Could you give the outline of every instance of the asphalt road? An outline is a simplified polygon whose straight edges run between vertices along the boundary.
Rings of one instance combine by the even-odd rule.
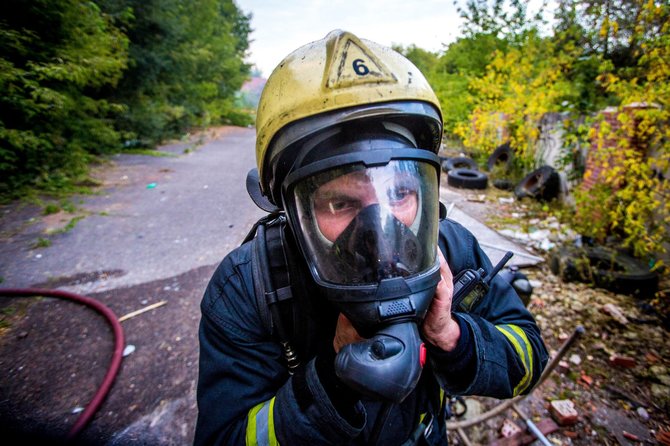
[[[79,439],[86,444],[130,445],[149,444],[191,445],[197,412],[195,397],[197,378],[199,303],[210,276],[221,259],[243,239],[252,223],[264,213],[253,205],[245,189],[246,174],[254,165],[254,129],[228,127],[215,130],[200,146],[189,141],[160,147],[169,157],[121,155],[97,169],[95,175],[102,183],[97,194],[72,198],[76,211],[43,216],[42,207],[17,203],[0,208],[0,288],[59,288],[87,295],[107,305],[119,317],[160,301],[165,305],[122,322],[126,343],[135,350],[123,360],[122,368],[103,405]],[[18,434],[17,444],[25,444],[27,433],[38,436],[38,442],[66,434],[103,379],[114,346],[111,331],[103,319],[81,305],[52,299],[0,299],[0,309],[6,317],[0,332],[0,437],[12,444],[11,435]],[[49,240],[50,246],[36,247],[39,240]]]
[[[170,157],[124,155],[113,158],[114,166],[103,166],[99,174],[104,184],[98,195],[83,196],[75,200],[78,212],[42,216],[36,207],[11,205],[0,210],[0,275],[3,287],[25,287],[33,285],[54,285],[77,292],[92,293],[171,277],[201,266],[214,264],[241,241],[249,227],[263,212],[252,203],[245,189],[246,174],[255,164],[254,146],[255,132],[252,128],[220,128],[216,136],[195,149],[193,144],[181,143],[162,147],[161,151],[175,155]],[[50,240],[50,247],[32,248],[40,238]],[[63,226],[78,216],[82,216],[71,230],[64,230]]]

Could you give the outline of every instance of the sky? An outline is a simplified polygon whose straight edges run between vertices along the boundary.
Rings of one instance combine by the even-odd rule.
[[[268,76],[284,57],[302,45],[321,39],[329,32],[335,29],[350,31],[360,38],[371,40],[387,46],[395,44],[406,46],[413,44],[424,49],[437,52],[456,39],[460,33],[461,20],[452,0],[425,0],[414,2],[405,0],[234,0],[243,13],[252,13],[251,26],[253,30],[250,36],[251,41],[248,62],[253,63],[261,70],[264,77]]]

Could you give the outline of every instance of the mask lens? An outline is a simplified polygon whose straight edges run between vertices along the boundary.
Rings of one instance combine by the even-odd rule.
[[[431,267],[435,259],[437,236],[438,209],[437,173],[434,167],[420,161],[394,160],[383,166],[367,168],[351,166],[320,173],[299,182],[295,189],[295,201],[301,232],[298,236],[308,255],[308,260],[319,279],[330,283],[346,285],[375,284],[384,279],[395,277],[410,277]]]

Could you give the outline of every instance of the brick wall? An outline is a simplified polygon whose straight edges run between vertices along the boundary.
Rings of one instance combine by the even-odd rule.
[[[609,107],[600,113],[602,116],[602,122],[606,122],[610,127],[610,133],[606,139],[602,142],[602,146],[599,148],[599,142],[596,137],[591,141],[591,145],[588,152],[586,162],[584,178],[582,184],[582,188],[589,189],[599,182],[604,172],[612,165],[613,159],[605,160],[599,154],[600,151],[617,146],[617,133],[621,126],[618,117],[620,112],[617,108]],[[596,134],[598,132],[602,123],[600,122],[595,125]]]
[[[611,156],[607,159],[600,155],[600,151],[617,147],[622,137],[628,138],[631,147],[641,150],[647,150],[634,139],[629,136],[625,136],[619,133],[622,126],[619,117],[621,113],[632,115],[635,110],[647,108],[656,106],[643,103],[635,103],[623,107],[623,112],[615,107],[609,107],[599,113],[603,119],[595,125],[596,135],[603,122],[609,123],[610,131],[607,137],[602,141],[601,147],[596,137],[591,141],[591,145],[588,152],[586,160],[585,173],[581,188],[589,189],[599,182],[605,171],[620,161],[617,160],[615,156]]]

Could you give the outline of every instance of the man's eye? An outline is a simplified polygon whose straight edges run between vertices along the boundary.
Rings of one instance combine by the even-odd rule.
[[[343,212],[351,208],[353,205],[351,201],[343,200],[337,200],[335,201],[329,201],[328,206],[329,211],[334,214],[336,213]]]
[[[397,187],[399,188],[390,189],[388,192],[388,198],[391,203],[399,203],[405,200],[413,195],[414,191],[408,188],[404,187]]]

